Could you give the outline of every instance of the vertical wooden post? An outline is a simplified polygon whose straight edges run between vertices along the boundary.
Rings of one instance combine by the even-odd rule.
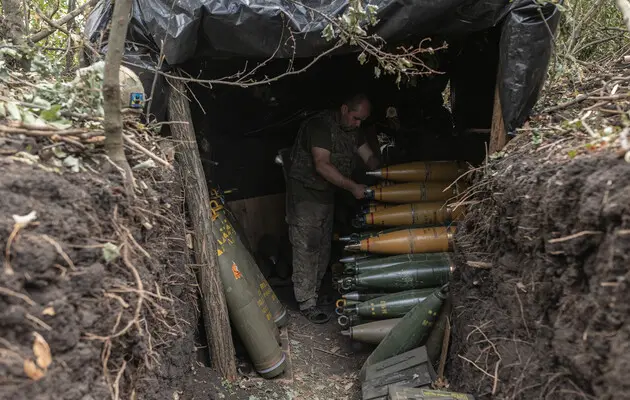
[[[489,150],[489,154],[492,154],[501,150],[505,145],[507,141],[507,135],[504,122],[500,97],[499,92],[499,77],[497,73],[497,78],[495,86],[494,104],[490,139]]]
[[[237,378],[235,354],[226,302],[218,269],[217,251],[212,226],[209,193],[196,139],[188,100],[185,96],[186,88],[182,81],[168,80],[173,88],[170,93],[168,109],[170,120],[179,122],[171,126],[172,137],[177,144],[176,160],[180,163],[185,184],[186,204],[194,230],[194,239],[193,244],[196,262],[199,266],[200,272],[202,302],[205,330],[210,344],[212,365],[226,379],[233,380]]]

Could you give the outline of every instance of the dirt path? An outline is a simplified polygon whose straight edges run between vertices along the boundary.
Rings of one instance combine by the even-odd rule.
[[[341,328],[334,317],[326,324],[319,325],[310,323],[299,312],[290,287],[275,288],[278,297],[289,309],[290,320],[287,328],[290,345],[291,370],[273,380],[265,380],[250,372],[239,382],[230,384],[217,380],[213,371],[199,363],[195,363],[190,383],[185,386],[192,390],[178,394],[182,400],[207,399],[209,393],[215,393],[217,399],[262,400],[284,399],[299,400],[360,400],[360,384],[358,374],[363,362],[371,352],[372,347],[353,342],[340,334]],[[334,306],[325,307],[334,316]],[[327,284],[325,290],[328,294],[334,294]],[[324,283],[329,282],[330,278],[324,277]],[[248,369],[247,363],[240,364]]]

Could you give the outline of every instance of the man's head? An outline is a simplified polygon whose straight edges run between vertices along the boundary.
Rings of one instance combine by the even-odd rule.
[[[362,94],[357,94],[344,101],[341,107],[341,115],[340,122],[342,129],[349,131],[359,128],[362,122],[370,116],[371,108],[370,102],[366,95]]]

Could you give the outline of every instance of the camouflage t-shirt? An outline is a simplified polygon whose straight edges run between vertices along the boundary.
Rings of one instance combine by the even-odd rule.
[[[293,149],[299,151],[304,155],[308,155],[312,161],[312,147],[316,147],[324,149],[333,153],[335,147],[333,141],[333,131],[338,135],[353,135],[356,145],[353,150],[353,153],[366,142],[365,136],[360,129],[346,132],[341,129],[338,120],[338,115],[332,114],[322,113],[322,117],[316,116],[306,122],[301,130],[301,139],[299,134],[295,146],[300,145],[301,149]],[[330,204],[334,202],[334,195],[336,187],[329,185],[326,189],[320,190],[310,187],[302,180],[291,178],[291,189],[295,201],[310,201],[319,203]],[[308,166],[302,165],[301,167],[308,170],[302,172],[313,176],[318,175],[314,163],[311,162]],[[352,153],[347,156],[353,157]]]

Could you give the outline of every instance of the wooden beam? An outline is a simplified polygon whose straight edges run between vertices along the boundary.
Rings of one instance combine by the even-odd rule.
[[[505,145],[507,141],[507,135],[504,122],[500,97],[499,92],[499,78],[497,75],[497,81],[495,85],[494,105],[491,129],[490,134],[489,154],[492,154],[501,150]]]
[[[178,146],[176,156],[184,182],[186,204],[194,232],[193,246],[199,271],[205,329],[211,349],[211,364],[224,378],[234,381],[237,377],[235,354],[227,306],[219,273],[217,256],[216,243],[213,235],[208,187],[201,161],[192,121],[189,102],[185,96],[186,88],[181,80],[169,80],[173,88],[170,94],[168,109],[170,121],[179,121],[170,127],[173,137]]]

